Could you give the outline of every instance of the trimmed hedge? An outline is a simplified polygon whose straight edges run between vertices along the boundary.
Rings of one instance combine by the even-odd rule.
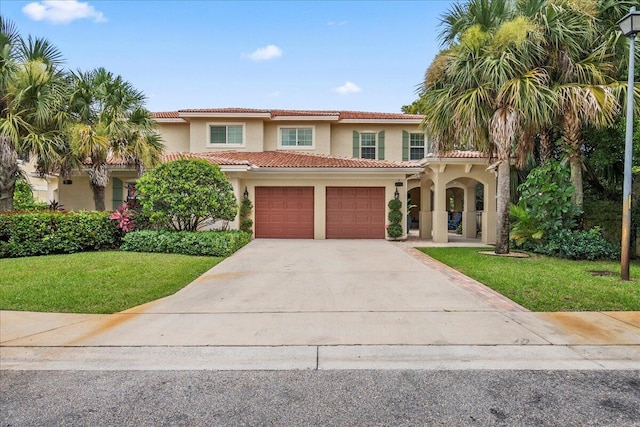
[[[72,253],[92,250],[109,249],[115,248],[119,245],[121,233],[109,218],[109,212],[51,212],[47,213],[12,213],[0,215],[0,258],[10,258],[63,253]]]
[[[586,231],[578,230],[562,230],[553,234],[542,244],[538,245],[534,248],[534,252],[550,256],[575,260],[620,260],[620,246],[606,240],[603,236],[598,226],[591,229]]]
[[[242,231],[202,231],[198,232],[180,231],[176,232],[143,230],[129,233],[125,235],[121,249],[125,251],[171,253],[190,255],[198,255],[227,257],[247,244],[250,240],[250,234]]]

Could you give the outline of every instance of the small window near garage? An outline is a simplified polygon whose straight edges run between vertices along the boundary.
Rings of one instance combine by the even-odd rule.
[[[284,148],[298,147],[307,148],[312,148],[314,144],[313,141],[313,127],[297,128],[288,128],[280,127],[280,146]]]
[[[425,145],[425,135],[422,133],[410,133],[410,137],[409,139],[410,145],[409,149],[410,151],[410,155],[409,160],[420,160],[426,156]]]
[[[217,146],[226,145],[244,145],[244,124],[209,124],[209,145]]]
[[[376,159],[376,133],[360,133],[360,158],[365,159]]]

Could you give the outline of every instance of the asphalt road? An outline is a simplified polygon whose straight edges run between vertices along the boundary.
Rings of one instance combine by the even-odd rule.
[[[2,426],[57,426],[61,425],[120,426],[167,425],[176,426],[242,426],[272,425],[277,426],[320,425],[324,426],[487,425],[640,426],[640,371],[272,371],[219,372],[215,371],[0,371],[0,418]]]

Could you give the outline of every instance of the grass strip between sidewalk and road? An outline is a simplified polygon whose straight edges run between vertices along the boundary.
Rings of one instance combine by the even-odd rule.
[[[72,313],[113,313],[173,294],[224,259],[217,257],[192,256],[171,254],[105,251],[6,259],[0,259],[0,310]]]
[[[631,264],[631,281],[621,281],[620,276],[620,266],[619,262],[601,261],[576,261],[533,255],[528,258],[493,256],[479,253],[490,249],[468,248],[418,248],[424,253],[482,283],[528,309],[532,311],[548,312],[563,311],[640,311],[640,265],[637,261]]]

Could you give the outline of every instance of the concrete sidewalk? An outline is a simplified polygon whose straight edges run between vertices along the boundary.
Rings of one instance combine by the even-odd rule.
[[[172,296],[112,315],[84,315],[0,312],[0,369],[417,369],[640,369],[640,312],[605,313],[531,313],[479,283],[423,255],[406,244],[375,241],[256,240]]]

